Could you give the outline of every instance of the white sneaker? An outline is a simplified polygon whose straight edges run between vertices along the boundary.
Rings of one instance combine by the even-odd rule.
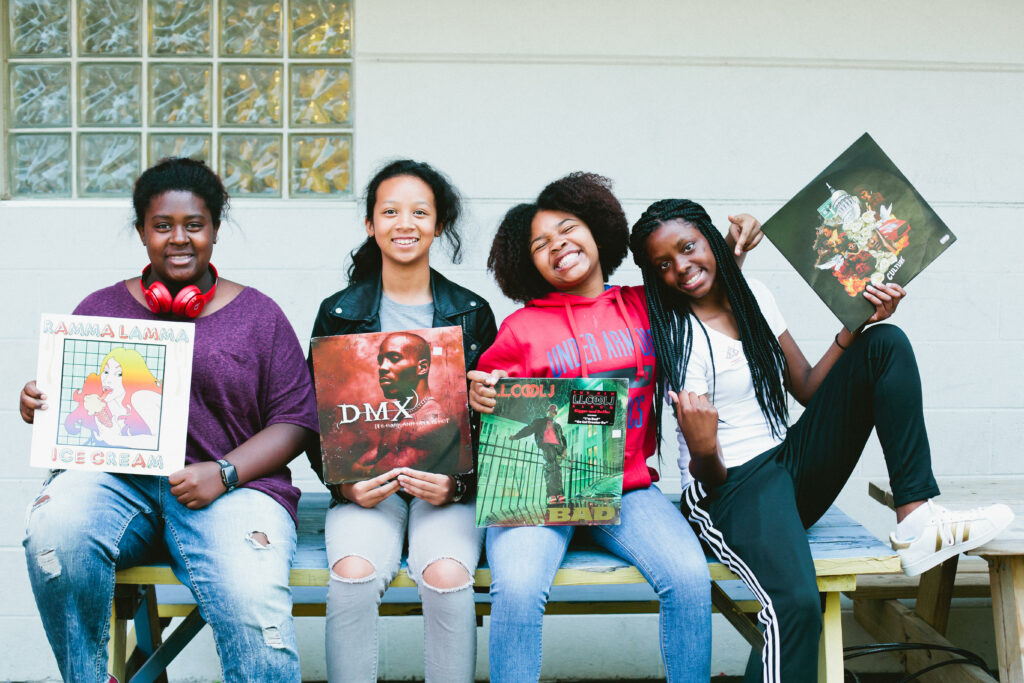
[[[929,507],[930,518],[922,531],[914,538],[907,541],[898,541],[895,532],[890,534],[891,545],[899,554],[903,570],[907,576],[916,576],[950,558],[978,547],[992,540],[1014,520],[1014,513],[1006,504],[998,504],[962,511],[949,510],[929,500],[925,504]]]

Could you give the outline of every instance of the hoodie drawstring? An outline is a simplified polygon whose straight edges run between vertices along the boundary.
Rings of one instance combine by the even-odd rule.
[[[624,305],[619,288],[615,288],[613,294],[620,312],[626,322],[633,344],[634,357],[636,361],[637,375],[637,380],[642,380],[647,376],[643,366],[639,340],[636,334],[634,322],[628,311]]]
[[[586,357],[579,342],[580,338],[576,324],[572,308],[567,298],[565,305],[569,326],[575,342],[582,366],[582,378],[589,378],[588,365]]]
[[[620,288],[616,287],[613,291],[613,296],[619,312],[627,326],[632,342],[632,348],[636,365],[637,381],[646,378],[642,356],[640,342],[635,330],[635,323],[625,306],[621,296]],[[581,375],[584,379],[589,377],[589,365],[580,342],[580,337],[570,301],[566,299],[564,305],[568,322],[581,362]]]

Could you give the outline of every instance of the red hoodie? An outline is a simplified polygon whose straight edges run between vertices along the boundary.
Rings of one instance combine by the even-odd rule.
[[[616,377],[629,379],[629,391],[623,491],[647,488],[658,474],[647,467],[645,460],[655,452],[656,431],[653,422],[652,400],[655,394],[655,357],[643,287],[612,286],[595,298],[553,292],[543,298],[534,300],[505,319],[493,344],[481,356],[477,369],[488,372],[498,369],[505,370],[510,377]]]

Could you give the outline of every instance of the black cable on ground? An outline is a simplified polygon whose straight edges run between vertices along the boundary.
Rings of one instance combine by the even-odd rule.
[[[902,679],[898,683],[909,683],[917,679],[922,675],[929,672],[948,665],[961,664],[979,666],[988,674],[992,673],[984,665],[980,665],[971,660],[963,659],[951,659],[943,662],[939,662],[928,666]]]
[[[960,657],[960,659],[952,659],[934,664],[911,674],[898,683],[909,683],[917,679],[923,674],[948,665],[957,664],[971,665],[980,668],[987,674],[995,678],[996,674],[990,670],[980,656],[968,650],[952,646],[934,644],[914,643],[902,643],[893,642],[867,645],[848,646],[844,648],[844,660],[882,653],[892,653],[911,650],[933,650],[946,652]]]

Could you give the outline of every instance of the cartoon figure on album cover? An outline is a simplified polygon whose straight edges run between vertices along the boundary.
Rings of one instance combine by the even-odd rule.
[[[861,296],[868,284],[880,285],[893,282],[904,286],[955,241],[955,237],[894,164],[868,135],[866,133],[764,224],[763,231],[849,330],[856,329],[870,317],[874,307]]]
[[[508,378],[497,383],[497,402],[493,414],[482,416],[478,457],[479,463],[476,521],[478,526],[617,524],[619,519],[625,444],[625,421],[628,386],[624,379],[594,378],[590,379]]]
[[[64,343],[59,425],[56,441],[58,445],[77,445],[133,448],[139,450],[157,450],[159,443],[165,348],[158,345],[118,343],[67,338]]]
[[[473,469],[461,327],[318,337],[311,341],[325,479],[329,484],[363,480],[401,466],[448,475]]]
[[[30,466],[50,469],[72,469],[166,476],[184,467],[195,325],[191,323],[63,314],[41,314],[36,375],[39,388],[55,399],[55,410],[37,411],[33,421]]]

